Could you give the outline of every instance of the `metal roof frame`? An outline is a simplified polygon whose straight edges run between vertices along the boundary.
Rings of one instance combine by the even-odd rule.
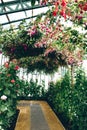
[[[29,17],[28,15],[27,17],[26,11],[30,10],[39,9],[45,7],[51,6],[53,4],[49,3],[45,5],[40,5],[39,2],[38,0],[35,1],[38,1],[38,3],[33,6],[32,7],[31,0],[18,0],[8,1],[4,2],[4,0],[1,0],[0,7],[0,16],[6,16],[8,21],[8,22],[1,23],[2,26],[9,24],[16,23],[14,22],[19,22],[25,19],[25,20],[28,19],[34,18],[38,16],[39,15],[34,15],[33,17],[33,15]],[[26,17],[24,18],[20,18],[19,20],[15,20],[11,21],[8,15],[11,14],[18,13],[19,12],[24,12]],[[42,13],[43,15],[45,14],[43,13]],[[13,7],[14,5],[14,9]]]

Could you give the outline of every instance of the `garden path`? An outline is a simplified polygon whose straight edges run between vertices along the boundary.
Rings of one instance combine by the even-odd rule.
[[[42,101],[27,101],[21,100],[23,101],[18,102],[18,109],[20,109],[20,111],[16,125],[15,130],[65,130],[65,129],[60,121],[50,107],[47,103],[48,102]]]

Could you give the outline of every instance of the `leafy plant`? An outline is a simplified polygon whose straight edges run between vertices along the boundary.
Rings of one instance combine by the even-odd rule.
[[[0,69],[0,130],[6,130],[9,126],[10,128],[10,124],[12,123],[13,118],[16,113],[17,97],[17,92],[16,81],[17,77],[16,74],[18,70],[19,67],[13,62],[8,63],[7,61]]]
[[[37,81],[36,79],[36,81],[30,80],[29,82],[22,80],[19,79],[18,84],[18,94],[17,95],[18,99],[26,99],[24,100],[28,99],[35,100],[40,99],[44,99],[45,97],[45,92],[44,83],[43,85],[39,85]]]
[[[62,80],[57,82],[55,85],[54,83],[50,85],[47,93],[47,100],[51,105],[53,109],[61,120],[67,130],[83,130],[81,129],[85,130],[87,127],[87,111],[86,113],[87,105],[87,77],[86,77],[84,72],[80,69],[81,70],[77,70],[75,80],[74,86],[72,87],[70,83],[70,75],[68,74],[66,74]]]

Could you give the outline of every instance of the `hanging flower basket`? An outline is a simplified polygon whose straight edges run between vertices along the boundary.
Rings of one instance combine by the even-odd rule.
[[[27,69],[27,72],[32,72],[36,70],[38,71],[42,71],[46,73],[51,73],[56,72],[58,68],[60,65],[65,66],[67,65],[66,56],[61,53],[62,52],[56,52],[56,49],[55,51],[56,53],[51,54],[51,51],[50,53],[49,51],[50,54],[46,55],[42,54],[37,56],[33,56],[21,58],[17,61],[19,61],[19,66],[20,66]]]
[[[11,59],[16,59],[14,58],[19,59],[23,57],[33,56],[37,56],[43,53],[45,49],[46,48],[38,48],[32,47],[32,45],[29,46],[25,44],[20,45],[11,47],[6,47],[6,53],[10,58]]]
[[[42,37],[42,33],[38,27],[38,26],[33,25],[33,26],[31,25],[27,27],[23,26],[25,25],[23,23],[20,28],[16,31],[12,30],[10,31],[8,30],[2,34],[1,38],[3,39],[2,42],[2,50],[4,54],[10,57],[10,59],[19,58],[29,56],[40,55],[38,54],[43,53],[44,48],[37,48],[33,45]]]
[[[77,27],[79,26],[83,28],[86,27],[87,21],[85,15],[86,17],[87,11],[87,7],[86,9],[87,2],[81,1],[66,2],[65,0],[62,0],[60,1],[53,2],[53,7],[51,10],[47,11],[45,18],[40,17],[40,19],[38,18],[34,21],[25,27],[25,22],[19,25],[19,27],[17,31],[10,30],[5,30],[0,36],[0,41],[2,45],[2,50],[4,54],[9,56],[10,60],[14,59],[14,58],[18,59],[19,65],[24,68],[27,68],[28,72],[36,70],[41,71],[48,72],[48,73],[56,71],[59,65],[63,66],[66,65],[73,65],[71,64],[77,65],[79,61],[83,60],[81,54],[79,57],[79,51],[75,49],[78,47],[80,51],[87,50],[86,45],[86,37],[78,31],[76,29],[72,29],[72,27],[68,27],[64,25],[63,26],[62,19],[66,22],[68,21],[73,23],[74,26]]]

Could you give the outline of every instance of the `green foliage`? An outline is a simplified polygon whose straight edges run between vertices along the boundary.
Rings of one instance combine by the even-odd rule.
[[[75,121],[77,125],[77,127],[79,130],[83,130],[81,129],[85,130],[87,127],[87,122],[86,124],[87,120],[87,111],[86,113],[87,107],[87,77],[86,77],[84,72],[80,69],[81,70],[77,71],[76,80],[74,94],[74,99],[72,100],[74,100],[73,104],[75,107],[74,108],[76,111],[76,116]],[[76,127],[74,126],[73,125],[74,128],[73,129]],[[76,104],[77,102],[77,106]]]
[[[45,95],[44,82],[43,85],[38,85],[38,81],[34,82],[32,80],[29,82],[23,80],[18,78],[17,74],[19,67],[16,63],[15,61],[15,64],[12,60],[12,62],[6,62],[0,69],[0,130],[8,130],[8,127],[9,129],[11,124],[14,120],[14,117],[16,113],[16,108],[18,98],[19,99],[31,99],[35,100],[40,99],[44,99],[45,97]]]
[[[17,65],[12,62],[8,63],[9,62],[5,63],[3,67],[0,68],[0,130],[5,130],[9,127],[13,120],[13,118],[16,112],[17,98],[17,92],[16,81],[17,77],[16,75],[18,67]]]
[[[33,99],[39,99],[43,98],[45,92],[44,87],[45,86],[40,85],[39,86],[37,82],[38,81],[34,82],[31,80],[29,84],[29,90],[30,98]]]
[[[40,85],[38,83],[36,79],[36,81],[30,80],[30,82],[18,79],[20,80],[16,83],[18,83],[18,94],[17,95],[18,99],[30,99],[34,100],[43,99],[45,98],[45,91],[44,84]]]
[[[66,74],[64,78],[60,81],[59,81],[55,84],[51,84],[49,87],[47,94],[47,100],[51,105],[58,116],[59,117],[66,128],[66,129],[71,130],[86,130],[87,126],[87,111],[86,113],[87,107],[87,77],[86,77],[84,72],[82,70],[78,70],[76,73],[76,81],[73,87],[71,87],[70,82],[70,75],[68,74]]]
[[[44,55],[40,55],[37,57],[38,56],[34,56],[23,58],[20,59],[20,66],[26,68],[27,68],[28,73],[29,72],[32,72],[36,70],[40,72],[43,71],[46,73],[52,73],[56,71],[57,71],[58,67],[58,62],[57,58],[54,58],[54,59],[50,57],[42,56]],[[40,53],[42,49],[43,52],[43,50],[42,48],[40,51]],[[39,50],[38,48],[38,52],[39,54]]]

